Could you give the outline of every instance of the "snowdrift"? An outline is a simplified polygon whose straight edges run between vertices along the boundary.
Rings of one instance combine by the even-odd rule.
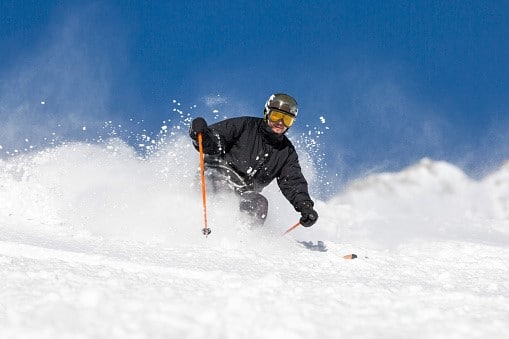
[[[0,161],[0,197],[3,203],[0,218],[3,224],[25,224],[46,225],[50,231],[60,227],[70,227],[95,234],[133,237],[142,236],[158,238],[168,236],[175,238],[191,236],[187,230],[193,227],[200,228],[202,219],[197,172],[197,154],[185,137],[181,137],[146,158],[139,157],[134,150],[119,139],[111,139],[103,144],[71,143],[32,154],[26,154]],[[305,237],[338,242],[364,242],[384,246],[405,242],[411,238],[457,239],[464,240],[468,238],[499,242],[507,240],[508,229],[505,222],[509,216],[509,165],[504,165],[497,171],[479,181],[469,178],[458,168],[448,163],[424,158],[418,163],[397,173],[380,173],[356,180],[328,201],[317,201],[320,218],[319,227],[298,230],[295,234],[305,234]],[[269,197],[270,205],[267,229],[278,232],[294,224],[298,216],[280,194],[276,185],[271,185],[263,192]],[[209,195],[211,224],[227,230],[240,226],[236,221],[244,217],[237,211],[235,198]],[[309,163],[304,163],[305,171],[314,173]]]

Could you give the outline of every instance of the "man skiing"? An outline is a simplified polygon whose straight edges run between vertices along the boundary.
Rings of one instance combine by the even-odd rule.
[[[240,117],[227,119],[208,126],[205,120],[199,117],[192,121],[189,133],[195,146],[198,150],[197,137],[201,132],[207,177],[211,179],[214,188],[228,187],[240,196],[240,209],[254,217],[258,225],[263,225],[267,215],[268,207],[268,200],[259,192],[276,178],[281,192],[297,211],[301,213],[300,224],[306,227],[312,226],[318,220],[318,213],[313,209],[314,204],[308,193],[308,184],[302,173],[295,148],[285,134],[293,124],[298,114],[298,105],[294,98],[286,94],[280,93],[271,95],[265,105],[263,118],[251,117]]]

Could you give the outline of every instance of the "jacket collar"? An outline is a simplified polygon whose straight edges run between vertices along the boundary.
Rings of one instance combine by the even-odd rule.
[[[270,144],[275,145],[282,143],[284,141],[285,137],[284,135],[286,132],[282,134],[278,134],[272,131],[272,130],[264,120],[262,118],[259,129],[262,135]]]

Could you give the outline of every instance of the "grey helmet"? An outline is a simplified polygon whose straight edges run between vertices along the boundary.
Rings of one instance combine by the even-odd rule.
[[[282,93],[278,93],[270,96],[265,105],[264,115],[266,115],[270,109],[277,109],[285,112],[296,117],[298,113],[298,105],[295,99],[289,95]]]

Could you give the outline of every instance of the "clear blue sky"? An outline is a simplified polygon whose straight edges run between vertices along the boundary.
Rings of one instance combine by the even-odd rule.
[[[292,131],[295,135],[314,128],[325,131],[319,139],[330,171],[338,173],[342,181],[373,171],[397,170],[425,156],[454,163],[475,176],[496,166],[509,157],[509,66],[509,2],[503,1],[145,1],[43,1],[3,0],[0,4],[0,116],[4,122],[0,130],[0,144],[5,149],[27,138],[36,141],[58,125],[79,140],[82,126],[111,120],[115,122],[144,121],[144,129],[157,131],[162,121],[174,115],[172,100],[177,99],[185,108],[196,105],[191,114],[212,118],[212,108],[227,116],[260,115],[266,98],[274,92],[284,91],[296,97],[301,108],[298,122]],[[224,100],[211,104],[207,99],[219,97]]]

